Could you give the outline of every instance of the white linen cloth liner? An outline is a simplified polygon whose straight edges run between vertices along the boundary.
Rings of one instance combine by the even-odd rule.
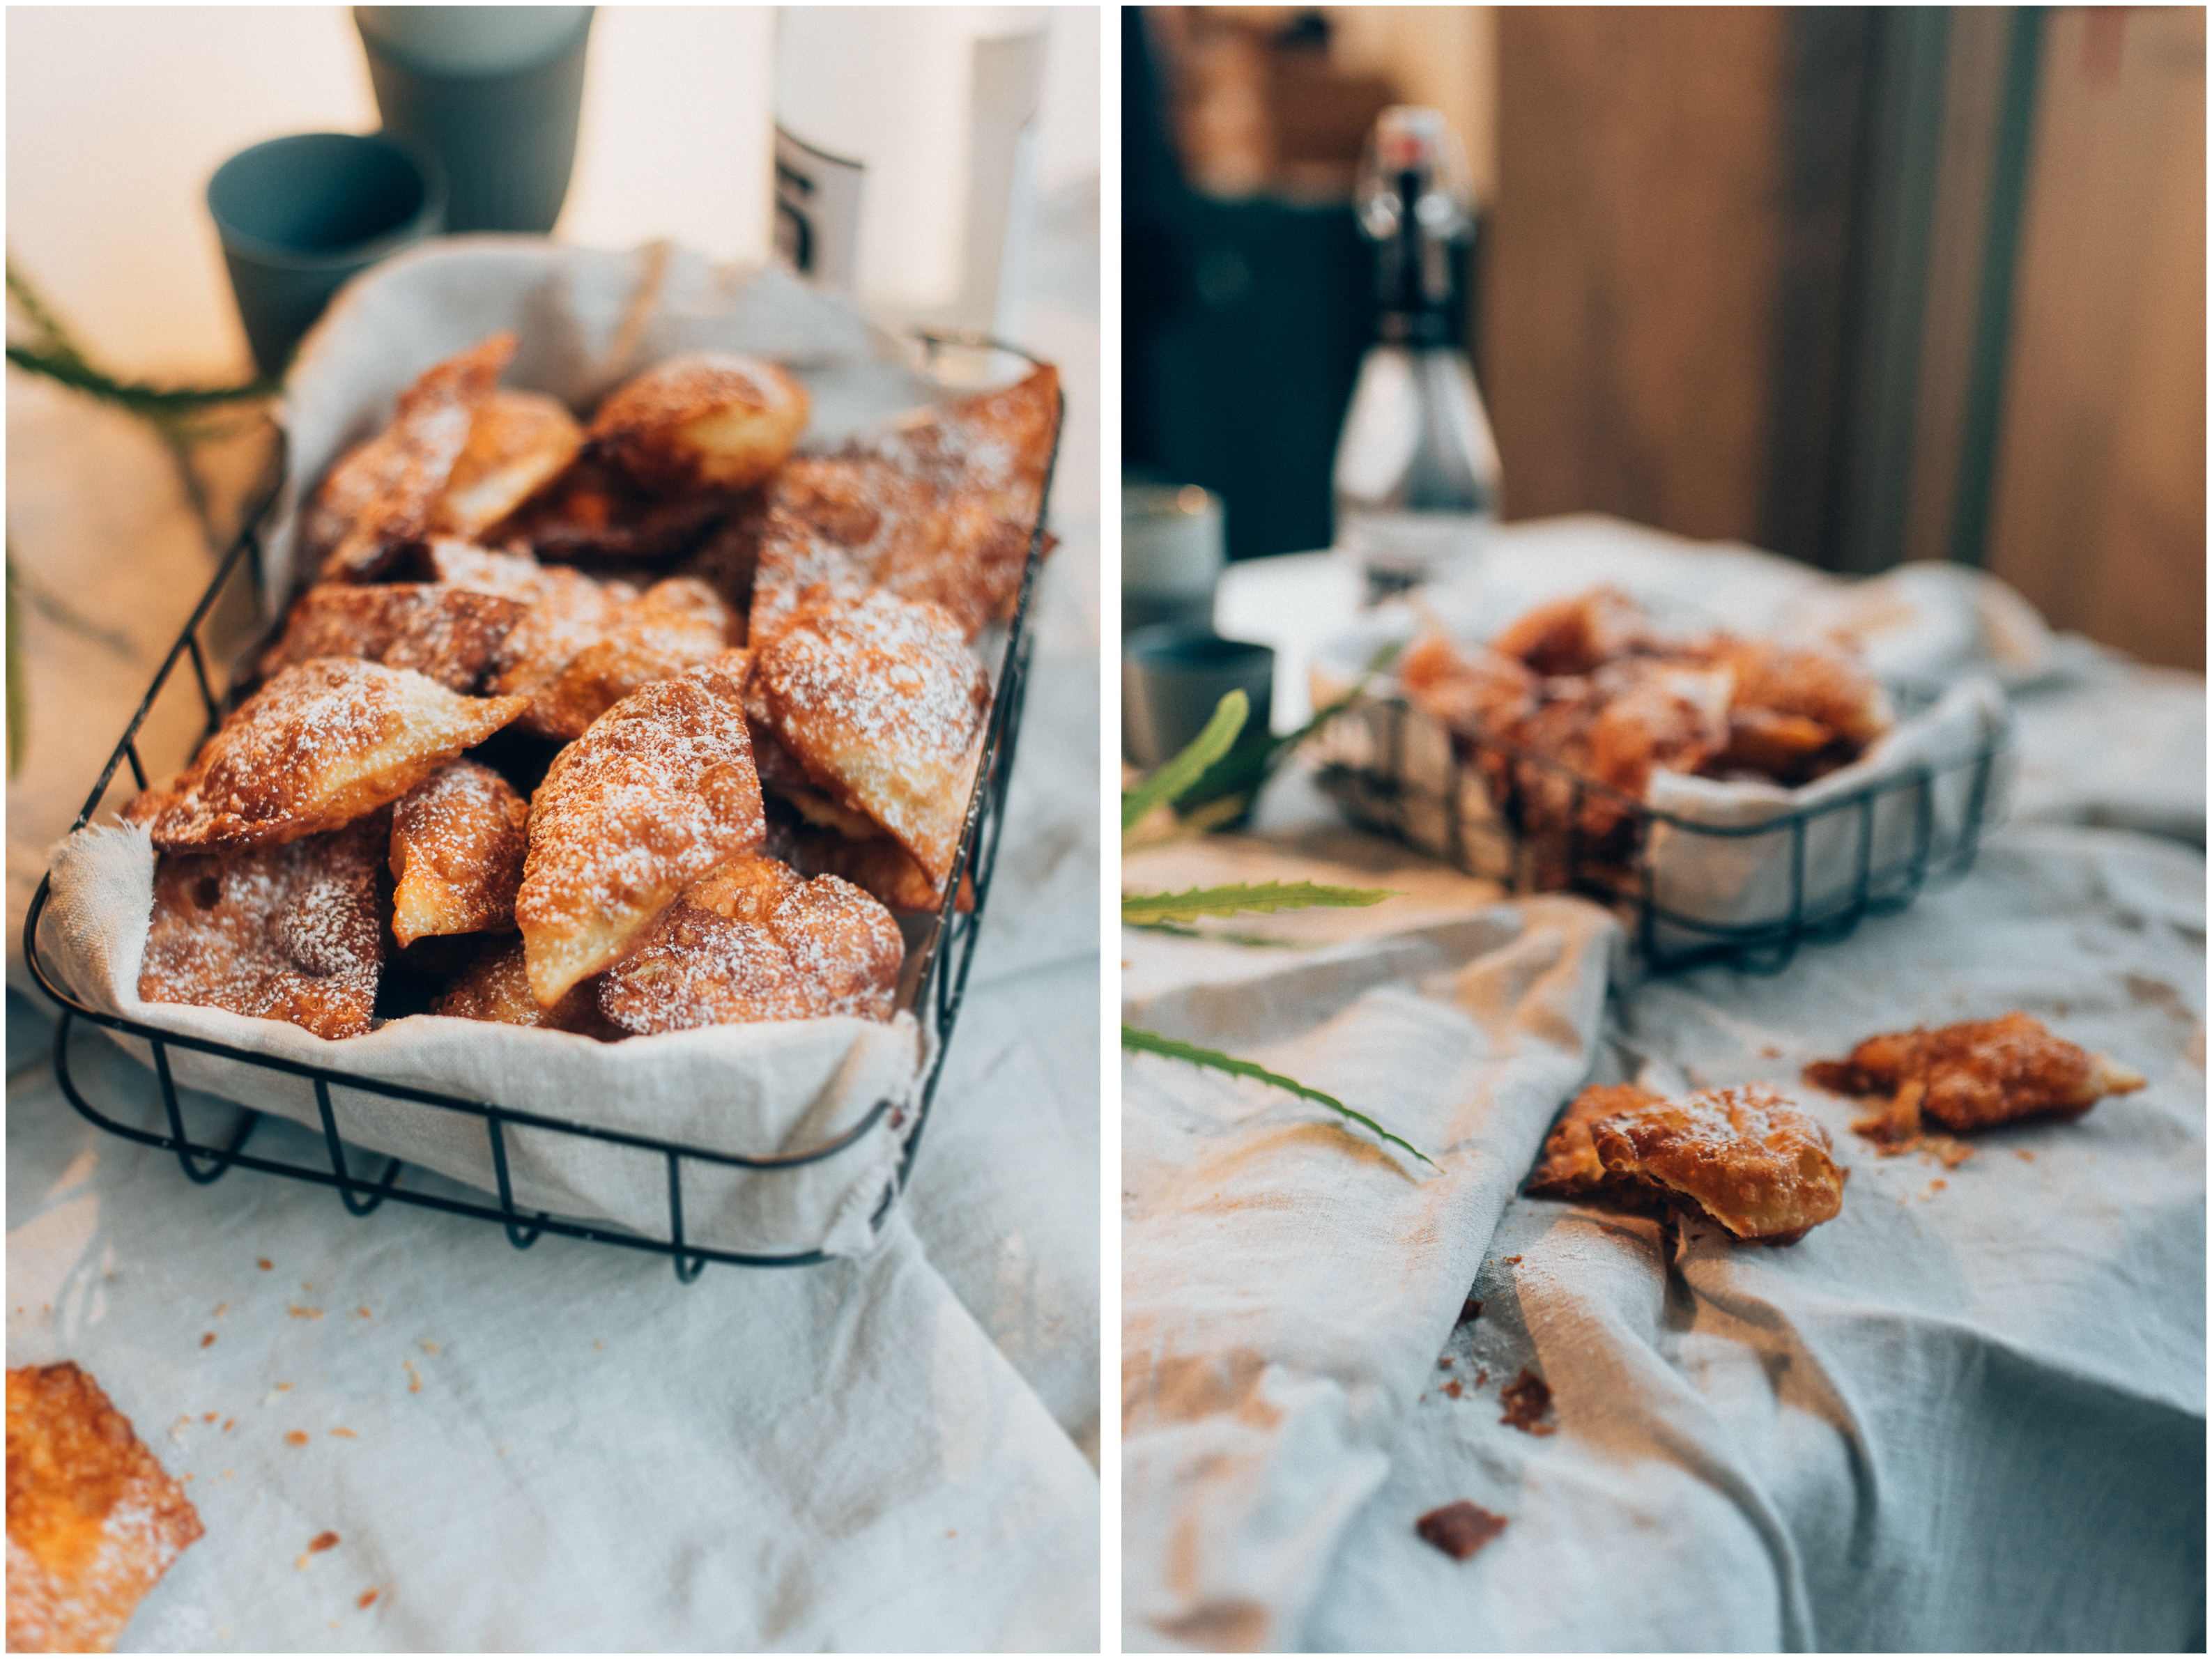
[[[882,1099],[894,1109],[856,1145],[815,1164],[767,1172],[690,1164],[684,1194],[686,1242],[751,1252],[858,1254],[872,1242],[869,1223],[912,1126],[924,1045],[911,1015],[887,1025],[845,1017],[665,1034],[609,1045],[572,1036],[416,1015],[362,1037],[331,1043],[295,1027],[191,1006],[141,1004],[136,985],[151,901],[152,851],[142,833],[88,827],[58,849],[41,942],[60,976],[101,1009],[246,1048],[512,1108],[725,1152],[763,1156],[805,1151],[840,1135]],[[395,258],[348,290],[308,337],[290,380],[285,417],[291,463],[264,567],[264,592],[289,594],[299,495],[339,453],[388,420],[392,398],[424,368],[503,327],[518,330],[521,344],[503,385],[547,391],[585,406],[615,381],[672,352],[714,346],[787,362],[817,398],[805,443],[813,447],[912,408],[927,394],[888,337],[777,267],[737,273],[659,246],[626,254],[569,248],[532,238],[469,237]],[[517,1203],[666,1236],[670,1204],[665,1158],[586,1138],[511,1127],[505,1135]],[[342,1136],[356,1145],[409,1159],[488,1191],[495,1186],[490,1146],[482,1121],[444,1110],[335,1091]],[[179,1082],[315,1127],[320,1117],[307,1080],[175,1048],[171,1060]]]
[[[1436,1172],[1298,1098],[1155,1056],[1124,1056],[1122,1565],[1125,1647],[1267,1648],[1291,1644],[1346,1523],[1388,1474],[1389,1453],[1472,1278],[1483,1246],[1555,1110],[1591,1064],[1616,925],[1597,907],[1565,896],[1498,904],[1486,884],[1423,871],[1410,898],[1362,910],[1260,919],[1259,931],[1304,939],[1309,950],[1262,950],[1125,931],[1125,1021],[1258,1061],[1364,1110],[1437,1160]],[[1132,891],[1269,878],[1406,887],[1398,872],[1340,868],[1235,842],[1132,854],[1123,870]]]

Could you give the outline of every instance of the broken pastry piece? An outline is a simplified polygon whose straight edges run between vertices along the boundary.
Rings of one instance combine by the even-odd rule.
[[[821,789],[842,806],[885,830],[912,857],[933,885],[941,886],[949,875],[981,753],[991,699],[988,676],[967,648],[959,627],[938,607],[875,592],[853,605],[805,608],[754,656],[750,685],[758,691],[767,724]]]
[[[456,465],[467,444],[478,412],[490,399],[499,376],[514,356],[515,335],[500,331],[461,354],[434,365],[400,393],[393,422],[383,433],[342,458],[321,488],[304,526],[304,547],[311,560],[328,543],[319,567],[322,580],[368,583],[386,574],[403,551],[427,536]]]
[[[618,962],[686,885],[762,842],[765,832],[762,800],[743,715],[696,679],[675,678],[649,684],[619,702],[556,757],[532,799],[524,874],[514,911],[526,945],[532,991],[542,1006],[553,1006],[578,981]]]
[[[238,852],[276,844],[337,827],[398,799],[437,768],[512,721],[528,704],[524,697],[461,697],[421,673],[353,659],[325,657],[287,666],[233,713],[171,787],[139,795],[124,811],[127,820],[148,823],[155,845],[165,851]]]
[[[1853,1127],[1874,1139],[1900,1146],[1917,1137],[1923,1117],[1954,1133],[1967,1133],[2027,1118],[2077,1116],[2106,1096],[2128,1093],[2146,1086],[2142,1073],[2057,1037],[2031,1016],[2016,1011],[1996,1019],[1876,1036],[1863,1042],[1844,1060],[1817,1062],[1806,1067],[1806,1081],[1839,1094],[1890,1097],[1882,1111]]]
[[[582,446],[583,429],[560,400],[541,393],[496,389],[477,411],[467,438],[434,508],[428,532],[472,539],[503,519],[571,463]]]
[[[292,608],[282,639],[263,656],[259,671],[265,678],[292,664],[325,656],[353,657],[422,673],[455,693],[471,692],[526,609],[515,600],[445,584],[399,584],[365,586],[325,584],[309,589]]]
[[[624,383],[606,397],[593,416],[586,438],[592,451],[647,490],[667,495],[702,487],[734,493],[761,481],[786,459],[807,422],[811,404],[804,388],[782,368],[761,360],[709,350],[668,359]]]
[[[11,1652],[112,1652],[139,1602],[186,1548],[203,1535],[202,1522],[179,1484],[167,1474],[91,1377],[70,1362],[7,1371],[7,1649]]]
[[[1768,1086],[1756,1084],[1704,1091],[1675,1103],[1630,1085],[1584,1090],[1555,1129],[1531,1190],[1557,1196],[1611,1195],[1686,1203],[1710,1217],[1737,1238],[1776,1244],[1795,1243],[1811,1228],[1839,1214],[1848,1170],[1833,1161],[1826,1129]]]
[[[529,803],[495,770],[473,761],[460,758],[447,764],[404,795],[394,807],[388,860],[394,880],[392,934],[403,949],[423,936],[510,931],[525,854]]]
[[[202,1005],[250,1017],[288,1021],[325,1039],[339,1040],[368,1032],[384,956],[380,875],[391,832],[386,815],[379,811],[337,830],[238,855],[163,853],[155,864],[152,915],[137,993],[145,1001]]]

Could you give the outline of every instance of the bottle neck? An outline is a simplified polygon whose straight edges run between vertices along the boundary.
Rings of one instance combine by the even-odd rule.
[[[1423,180],[1411,170],[1400,173],[1396,185],[1401,208],[1395,234],[1377,246],[1379,302],[1377,336],[1386,343],[1417,347],[1450,346],[1453,337],[1451,313],[1455,295],[1451,245],[1428,234],[1420,224],[1414,204],[1420,200]]]

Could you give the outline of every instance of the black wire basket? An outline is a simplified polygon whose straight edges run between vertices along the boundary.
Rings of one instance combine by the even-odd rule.
[[[774,1174],[835,1158],[878,1132],[905,1132],[904,1146],[869,1224],[879,1234],[910,1176],[957,1017],[980,933],[1003,827],[1033,642],[1030,612],[1045,544],[1044,524],[1065,415],[1064,397],[1017,601],[998,669],[983,749],[941,908],[908,950],[896,1000],[921,1026],[923,1061],[911,1107],[885,1097],[832,1139],[798,1152],[754,1155],[720,1152],[307,1065],[150,1026],[89,1006],[51,973],[39,953],[38,928],[50,896],[51,877],[41,880],[27,911],[23,943],[28,971],[60,1012],[52,1045],[55,1079],[76,1112],[104,1131],[175,1154],[186,1177],[204,1186],[238,1167],[334,1188],[349,1213],[365,1217],[389,1200],[501,1224],[514,1247],[525,1249],[549,1233],[669,1256],[679,1281],[692,1283],[709,1261],[753,1267],[800,1267],[829,1259],[819,1248],[773,1254],[712,1248],[686,1239],[684,1206],[686,1170],[711,1166]],[[592,1140],[657,1157],[666,1165],[665,1236],[519,1207],[509,1174],[507,1133],[514,1128]],[[139,750],[140,732],[182,663],[189,665],[206,737],[217,728],[228,707],[209,672],[210,624],[257,602],[262,527],[281,490],[281,454],[276,481],[264,485],[102,770],[72,830],[92,822],[125,767],[141,792],[151,777]],[[321,1162],[262,1155],[247,1149],[264,1114],[240,1105],[216,1133],[195,1133],[171,1068],[170,1050],[186,1050],[312,1081],[321,1130]],[[365,1152],[349,1141],[333,1087],[477,1121],[486,1139],[497,1193],[483,1194],[435,1176],[404,1184],[411,1166],[402,1158]],[[88,1098],[71,1067],[71,1035],[80,1021],[143,1041],[150,1051],[167,1131],[121,1121]],[[923,351],[988,349],[1037,361],[998,343],[952,336],[921,336]],[[957,908],[965,885],[973,908]]]
[[[1600,900],[1620,914],[1644,972],[1663,975],[1717,962],[1759,975],[1782,972],[1802,944],[1844,939],[1866,917],[1902,911],[1925,889],[1960,878],[1972,866],[1984,830],[2002,814],[2011,752],[2009,714],[1998,694],[1979,738],[1929,763],[1901,765],[1856,788],[1749,823],[1717,823],[1656,808],[1547,757],[1468,729],[1449,728],[1401,696],[1364,697],[1333,724],[1324,739],[1317,782],[1355,823],[1397,838],[1515,892],[1571,891]],[[1679,872],[1717,867],[1743,875],[1741,889],[1691,896]],[[1904,715],[1924,712],[1937,698],[1927,689],[1893,688]]]

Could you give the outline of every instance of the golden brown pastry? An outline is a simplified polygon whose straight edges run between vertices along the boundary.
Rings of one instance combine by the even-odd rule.
[[[626,1031],[643,1036],[718,1024],[811,1018],[829,1012],[825,999],[802,975],[788,951],[769,928],[678,902],[655,921],[635,951],[607,972],[600,982],[599,1006],[605,1018]]]
[[[455,692],[471,692],[526,608],[516,600],[443,584],[398,584],[368,586],[323,584],[309,589],[293,606],[282,639],[263,656],[258,672],[268,677],[291,664],[324,656],[355,657],[421,672]]]
[[[750,684],[758,690],[769,726],[804,767],[811,779],[838,804],[881,826],[909,853],[933,885],[948,877],[980,757],[991,698],[989,678],[966,647],[959,626],[937,607],[878,592],[850,605],[802,609],[781,632],[755,652]]]
[[[428,532],[471,538],[500,521],[573,462],[582,444],[583,429],[560,400],[541,393],[496,389],[477,411],[467,438],[434,508]]]
[[[686,885],[762,841],[766,829],[744,716],[695,679],[676,678],[647,684],[618,702],[556,757],[532,800],[523,881],[514,908],[526,950],[532,991],[542,1005],[552,1006],[580,981],[617,963]]]
[[[769,927],[790,954],[800,975],[819,997],[827,1012],[887,1021],[904,951],[902,935],[889,910],[860,888],[831,874],[808,879],[782,898],[769,915]]]
[[[489,551],[453,540],[441,540],[431,544],[429,559],[443,580],[472,591],[496,593],[523,605],[523,611],[489,666],[489,684],[495,691],[530,700],[519,725],[540,735],[573,738],[581,727],[571,731],[552,696],[562,673],[583,652],[607,639],[639,598],[637,590],[623,581],[601,581],[572,568],[542,566],[526,555]]]
[[[461,758],[439,769],[402,797],[394,808],[388,860],[394,880],[392,933],[402,948],[425,936],[511,930],[526,848],[529,802],[491,768]]]
[[[805,824],[793,833],[793,863],[808,876],[835,874],[855,884],[896,915],[935,914],[943,908],[943,886],[933,883],[898,842],[881,835],[856,839],[832,828]],[[972,872],[963,872],[955,909],[963,914],[974,910]]]
[[[666,495],[648,490],[587,450],[539,492],[483,534],[486,541],[498,544],[525,544],[544,558],[556,561],[649,562],[672,558],[699,544],[734,511],[737,499],[726,490],[700,486]]]
[[[383,434],[343,457],[323,486],[304,526],[305,547],[312,557],[329,538],[329,551],[319,565],[323,580],[369,581],[386,573],[403,550],[428,533],[440,501],[475,422],[517,347],[514,334],[502,331],[428,370],[399,395],[394,420]]]
[[[1583,1090],[1564,1111],[1547,1137],[1540,1160],[1525,1190],[1534,1195],[1575,1197],[1602,1185],[1607,1177],[1592,1140],[1591,1125],[1600,1118],[1662,1103],[1664,1097],[1635,1085],[1592,1085]]]
[[[671,678],[712,660],[727,647],[730,633],[742,629],[742,623],[713,589],[696,578],[678,577],[661,580],[616,613],[601,638],[583,647],[535,698],[522,723],[526,729],[568,740],[580,735],[591,722],[630,692],[650,681]]]
[[[520,937],[484,940],[483,948],[434,1002],[429,1012],[436,1015],[573,1033],[614,1041],[626,1034],[609,1024],[599,1012],[599,978],[580,981],[551,1006],[542,1006],[531,992],[524,946]]]
[[[835,456],[793,459],[770,481],[755,533],[749,519],[734,526],[738,535],[755,534],[750,639],[761,644],[786,625],[810,589],[823,587],[848,600],[872,587],[940,607],[971,640],[988,622],[1010,617],[1025,566],[1060,415],[1057,373],[1041,368],[1016,385],[939,405],[884,438]]]
[[[1811,1228],[1839,1214],[1848,1170],[1833,1161],[1826,1129],[1765,1085],[1754,1084],[1701,1091],[1679,1103],[1662,1100],[1595,1118],[1589,1123],[1591,1139],[1608,1186],[1643,1188],[1694,1205],[1737,1238],[1779,1244],[1796,1242]]]
[[[386,814],[379,812],[330,832],[241,854],[163,853],[156,861],[151,921],[137,989],[142,1000],[215,1006],[245,1016],[288,1021],[326,1039],[339,1040],[368,1032],[384,956],[380,873],[391,830]]]
[[[2057,1037],[2031,1016],[2016,1011],[1996,1019],[1870,1036],[1843,1060],[1816,1062],[1806,1068],[1806,1081],[1846,1096],[1893,1096],[1892,1109],[1881,1122],[1880,1139],[1901,1139],[1917,1133],[1917,1119],[1923,1115],[1956,1133],[2027,1118],[2080,1115],[2102,1097],[2141,1090],[2147,1079],[2131,1069]]]
[[[786,459],[807,422],[810,404],[805,389],[782,368],[763,361],[720,352],[698,352],[667,360],[620,386],[604,400],[591,422],[587,438],[593,452],[648,490],[664,495],[704,487],[733,493],[759,482]]]
[[[1492,652],[1519,661],[1542,676],[1582,675],[1650,642],[1649,619],[1632,599],[1619,590],[1603,586],[1592,592],[1536,607],[1511,623],[1490,643]]]
[[[7,1371],[7,1649],[12,1652],[112,1652],[137,1604],[204,1529],[179,1485],[168,1476],[92,1378],[70,1362]]]
[[[416,672],[345,658],[317,658],[284,668],[231,714],[185,772],[167,790],[146,792],[125,809],[127,820],[148,823],[154,844],[165,851],[241,851],[279,843],[337,827],[398,799],[438,767],[509,723],[528,705],[522,697],[464,698]]]

